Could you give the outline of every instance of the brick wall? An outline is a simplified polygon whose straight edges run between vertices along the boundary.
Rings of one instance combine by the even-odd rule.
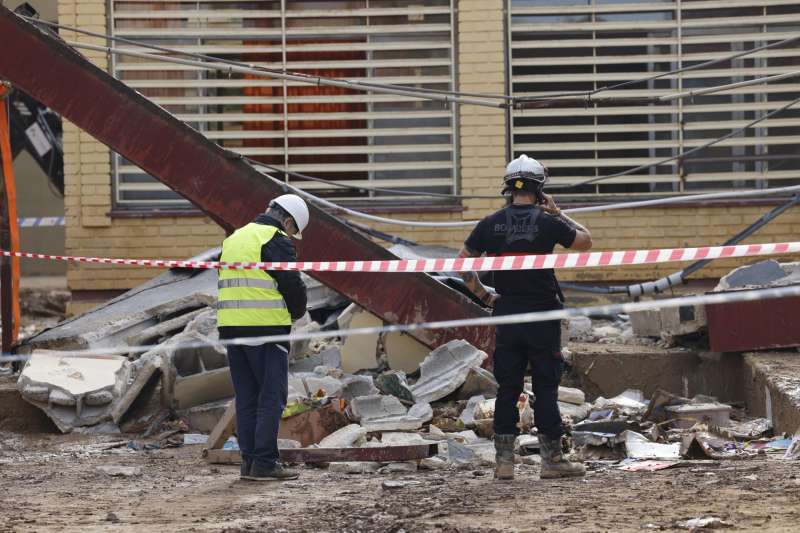
[[[140,258],[185,258],[219,244],[224,236],[222,229],[205,217],[111,218],[111,154],[106,147],[71,124],[64,123],[65,168],[66,250],[68,254]],[[741,207],[668,208],[625,210],[575,217],[592,230],[597,249],[691,246],[720,243],[768,210],[769,206]],[[503,0],[459,0],[458,5],[458,74],[460,91],[505,93]],[[504,110],[462,105],[459,111],[460,141],[460,181],[463,194],[497,194],[506,159],[506,116]],[[69,267],[68,287],[75,292],[130,288],[159,273],[151,269],[82,265]],[[59,0],[59,18],[62,24],[77,25],[101,33],[106,33],[106,0]],[[422,243],[459,247],[470,229],[413,228],[368,223],[377,229]],[[503,206],[502,199],[465,200],[462,212],[388,213],[391,218],[433,221],[474,220]],[[563,271],[561,279],[596,280],[626,280],[649,279],[673,272],[679,265],[619,269]],[[748,242],[764,242],[795,239],[800,222],[800,209],[794,209],[754,236]],[[701,272],[702,277],[719,277],[733,267],[752,260],[719,261]],[[99,66],[108,68],[105,54],[83,51]],[[63,32],[64,38],[95,42],[99,40]],[[72,311],[80,311],[92,302],[72,306]]]

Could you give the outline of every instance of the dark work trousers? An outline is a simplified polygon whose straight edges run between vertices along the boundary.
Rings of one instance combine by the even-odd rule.
[[[277,344],[264,344],[259,346],[237,345],[229,345],[227,349],[230,371],[235,392],[235,401],[237,420],[237,433],[242,458],[267,465],[277,463],[279,456],[277,440],[280,420],[286,405],[288,390],[288,354],[284,348]]]
[[[496,345],[494,355],[494,374],[499,386],[495,408],[494,429],[496,434],[518,434],[519,412],[517,406],[518,399],[523,390],[525,373],[529,363],[532,369],[532,384],[535,397],[533,408],[535,425],[539,433],[552,438],[559,438],[564,434],[557,402],[559,382],[565,367],[561,352],[561,331],[560,320],[536,323],[501,325],[496,328]],[[523,301],[502,297],[496,303],[494,316],[559,308],[559,303],[543,306]]]

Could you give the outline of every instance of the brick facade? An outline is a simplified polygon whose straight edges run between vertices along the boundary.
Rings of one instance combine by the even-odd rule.
[[[167,217],[115,218],[111,216],[112,200],[110,150],[66,121],[64,125],[66,240],[66,254],[138,258],[185,258],[220,244],[224,234],[218,226],[205,217]],[[597,249],[692,246],[721,243],[771,208],[763,205],[742,207],[667,208],[622,210],[575,217],[591,228]],[[504,0],[459,0],[458,5],[458,37],[457,42],[459,90],[472,92],[505,93]],[[459,149],[461,190],[463,194],[497,194],[507,155],[507,120],[505,110],[463,105],[459,111],[460,144]],[[68,286],[73,291],[120,290],[132,287],[156,274],[152,269],[87,265],[71,265],[68,270]],[[59,0],[59,22],[106,34],[106,0]],[[636,268],[566,271],[560,276],[564,279],[593,280],[634,280],[648,279],[676,271],[677,264]],[[468,233],[468,229],[409,228],[382,224],[372,224],[377,229],[423,243],[459,247]],[[461,211],[387,214],[391,217],[431,221],[446,221],[476,219],[502,206],[502,200],[465,200]],[[796,209],[787,213],[751,238],[749,242],[793,240],[800,220],[800,210]],[[744,260],[717,261],[701,272],[703,277],[719,277]],[[108,68],[104,53],[81,51],[102,68]],[[104,44],[99,40],[62,31],[64,39]],[[92,302],[74,305],[71,311],[80,311]]]

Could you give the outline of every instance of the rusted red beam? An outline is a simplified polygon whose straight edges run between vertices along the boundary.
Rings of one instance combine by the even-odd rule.
[[[81,128],[189,200],[228,231],[248,223],[276,196],[285,192],[279,185],[267,180],[236,154],[225,150],[91,63],[59,40],[38,30],[0,6],[0,34],[3,38],[0,53],[0,75]],[[463,296],[423,274],[318,273],[315,277],[377,315],[393,323],[410,323],[422,321],[485,316],[486,312]],[[312,206],[310,223],[299,246],[299,257],[305,260],[389,259],[393,255],[325,212]],[[473,327],[412,333],[430,347],[462,337],[481,349],[492,351],[493,334],[490,328]]]
[[[371,447],[335,448],[306,448],[280,449],[280,457],[283,462],[296,463],[361,462],[399,462],[419,460],[431,457],[438,453],[438,444],[420,444],[418,445],[406,445]],[[241,456],[239,450],[205,449],[203,455],[207,462],[219,464],[236,464],[241,463]]]
[[[748,301],[707,305],[706,310],[710,349],[715,352],[739,352],[787,347],[800,346],[800,298],[793,297],[770,300]]]

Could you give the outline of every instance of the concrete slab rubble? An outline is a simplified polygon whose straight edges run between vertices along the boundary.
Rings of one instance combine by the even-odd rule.
[[[119,398],[131,375],[131,363],[123,356],[75,356],[48,350],[37,350],[32,353],[19,378],[17,387],[23,398],[44,411],[62,432],[68,432],[78,426],[90,426],[110,419],[115,399]]]
[[[349,406],[352,419],[359,421],[362,427],[368,431],[389,431],[418,429],[433,418],[433,412],[429,403],[418,403],[407,409],[395,396],[373,395],[356,398]]]
[[[366,441],[367,430],[358,424],[351,424],[332,433],[321,440],[318,444],[320,448],[345,448],[363,445]]]
[[[410,389],[416,402],[430,402],[444,398],[463,384],[472,368],[479,367],[488,356],[485,352],[479,350],[463,340],[453,340],[432,351],[420,366],[421,377]]]
[[[359,370],[375,368],[378,364],[377,355],[379,333],[349,336],[344,339],[341,350],[342,369],[347,373],[354,373]],[[339,328],[343,329],[377,327],[383,326],[383,320],[356,305],[354,303],[342,312],[338,320]]]

